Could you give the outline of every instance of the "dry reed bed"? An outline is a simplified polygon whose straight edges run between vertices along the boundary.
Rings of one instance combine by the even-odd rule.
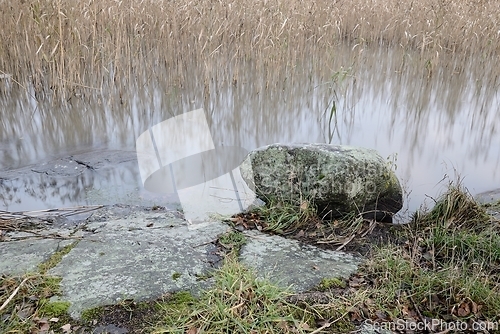
[[[5,26],[0,31],[0,74],[11,74],[16,82],[23,87],[32,85],[37,98],[52,91],[66,98],[66,93],[81,89],[90,95],[108,89],[119,91],[129,89],[130,84],[140,86],[158,79],[182,86],[195,68],[202,72],[206,91],[211,81],[238,83],[238,63],[253,62],[257,72],[268,76],[263,85],[283,82],[289,76],[288,69],[302,63],[301,71],[307,73],[330,62],[339,44],[346,43],[352,48],[352,57],[354,62],[363,48],[383,44],[397,47],[420,56],[423,61],[435,66],[444,59],[450,59],[458,69],[461,63],[471,58],[481,62],[498,56],[499,43],[500,2],[484,0],[371,0],[336,1],[326,0],[310,1],[288,0],[245,1],[241,0],[213,1],[106,0],[102,1],[29,0],[16,2],[0,1],[0,21]]]

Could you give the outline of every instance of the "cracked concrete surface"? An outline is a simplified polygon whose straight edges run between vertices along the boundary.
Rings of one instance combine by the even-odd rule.
[[[277,283],[296,292],[302,292],[319,284],[322,278],[341,277],[347,277],[356,270],[362,259],[345,252],[325,250],[309,245],[303,244],[296,240],[287,239],[274,235],[267,235],[254,230],[246,231],[248,243],[241,248],[241,262],[250,267],[255,269],[258,274],[268,278]]]

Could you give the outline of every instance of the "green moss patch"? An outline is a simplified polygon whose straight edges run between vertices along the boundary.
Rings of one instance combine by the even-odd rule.
[[[38,266],[38,269],[40,273],[44,274],[49,270],[53,268],[62,260],[63,256],[69,253],[78,243],[77,241],[68,245],[53,253],[49,259]]]
[[[342,278],[338,278],[334,277],[334,278],[323,278],[317,288],[320,291],[324,291],[335,288],[344,288],[346,287],[346,283]]]
[[[48,317],[61,317],[67,315],[71,303],[63,301],[57,301],[51,302],[49,301],[41,305],[40,310],[39,308],[40,315]]]

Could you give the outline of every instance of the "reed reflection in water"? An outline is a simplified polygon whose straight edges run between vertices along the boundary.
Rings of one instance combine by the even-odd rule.
[[[72,96],[63,104],[55,104],[49,99],[38,101],[33,98],[33,91],[20,89],[10,78],[0,79],[4,94],[1,100],[0,138],[2,178],[7,179],[5,171],[67,156],[79,151],[109,150],[114,149],[134,152],[136,138],[149,128],[173,116],[199,108],[205,111],[215,146],[235,146],[249,150],[276,142],[323,142],[374,148],[398,166],[396,172],[410,194],[407,204],[411,211],[419,207],[427,195],[434,197],[443,189],[438,183],[446,173],[453,178],[454,168],[464,179],[464,183],[473,194],[500,187],[500,152],[498,79],[495,60],[478,65],[473,61],[456,63],[439,59],[435,65],[426,65],[416,54],[393,47],[380,46],[357,48],[339,46],[331,57],[304,59],[275,68],[264,61],[242,61],[224,64],[218,59],[211,66],[187,59],[187,74],[181,82],[174,79],[167,68],[157,65],[155,78],[140,86],[128,79],[129,86],[108,87],[85,94]],[[28,189],[27,185],[43,181],[26,176],[30,181],[22,181],[14,187],[4,180],[1,185],[3,208],[30,209],[92,203],[81,188],[92,189],[99,181],[60,177],[64,182],[56,181],[58,189],[67,189],[64,196]],[[136,193],[141,186],[139,173],[123,173],[123,168],[118,166],[97,177],[114,180],[107,188],[129,185],[129,191]]]

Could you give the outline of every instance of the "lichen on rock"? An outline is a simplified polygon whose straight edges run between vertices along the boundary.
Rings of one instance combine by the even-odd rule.
[[[324,144],[273,144],[251,151],[239,168],[245,181],[263,201],[272,200],[299,203],[305,199],[315,204],[322,213],[337,216],[353,213],[379,218],[381,214],[391,216],[402,208],[402,189],[397,177],[382,157],[374,150],[362,148]]]

